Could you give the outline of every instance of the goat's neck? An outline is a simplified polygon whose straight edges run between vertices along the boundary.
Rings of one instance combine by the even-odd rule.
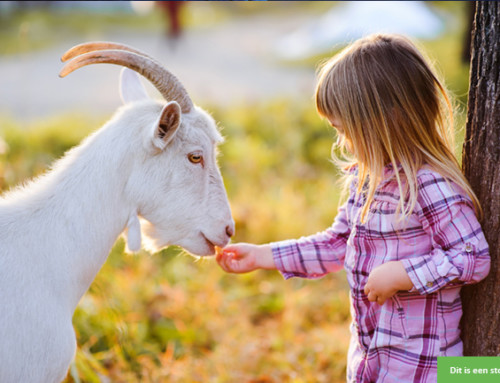
[[[47,182],[41,195],[42,201],[40,211],[33,211],[31,217],[35,216],[40,227],[50,232],[46,238],[50,238],[50,234],[56,233],[61,236],[53,243],[42,246],[51,253],[43,254],[45,261],[42,267],[47,267],[46,274],[54,277],[47,282],[61,298],[73,309],[92,282],[105,261],[114,243],[125,227],[133,208],[126,201],[124,193],[129,168],[127,162],[131,152],[116,150],[116,140],[113,141],[112,128],[107,131],[100,132],[67,156],[58,164],[53,172],[47,176]],[[44,235],[34,235],[39,240],[44,241]],[[49,217],[51,222],[42,222]]]

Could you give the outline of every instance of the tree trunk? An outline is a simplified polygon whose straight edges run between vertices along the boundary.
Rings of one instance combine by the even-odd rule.
[[[500,186],[500,7],[497,1],[477,1],[472,44],[470,80],[466,134],[463,150],[463,167],[464,173],[481,202],[484,214],[481,224],[490,247],[491,263],[491,271],[487,278],[479,284],[465,287],[462,292],[464,315],[462,319],[462,335],[464,343],[464,355],[475,356],[500,356]]]

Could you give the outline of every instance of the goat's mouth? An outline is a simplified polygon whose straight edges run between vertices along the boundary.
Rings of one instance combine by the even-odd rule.
[[[215,244],[208,239],[203,232],[200,232],[201,235],[204,240],[210,251],[205,255],[211,255],[215,254]]]

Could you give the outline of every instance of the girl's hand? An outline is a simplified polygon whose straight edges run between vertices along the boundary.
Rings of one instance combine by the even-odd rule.
[[[390,261],[375,268],[371,271],[364,289],[365,294],[367,294],[369,301],[376,302],[381,305],[399,291],[402,290],[406,291],[411,289],[413,285],[401,261]]]
[[[222,269],[230,273],[244,273],[260,269],[276,269],[274,262],[270,245],[262,245],[260,246],[251,244],[241,243],[239,244],[233,244],[226,247],[224,249],[216,248],[216,260]]]

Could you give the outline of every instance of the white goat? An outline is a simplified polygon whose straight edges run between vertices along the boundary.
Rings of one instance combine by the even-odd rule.
[[[194,106],[184,88],[176,78],[150,57],[124,45],[109,43],[87,43],[73,48],[63,56],[63,61],[71,59],[62,70],[61,77],[80,67],[94,63],[110,63],[125,66],[138,72],[150,80],[167,100],[166,104],[148,99],[137,75],[126,68],[122,74],[122,97],[129,102],[106,124],[59,160],[50,172],[0,198],[0,383],[59,382],[64,379],[76,349],[72,318],[75,308],[105,261],[112,246],[120,234],[126,231],[129,250],[138,250],[141,246],[141,236],[151,249],[176,244],[197,255],[214,254],[214,246],[225,246],[235,229],[222,179],[216,161],[217,145],[222,139],[212,118],[200,108]]]

